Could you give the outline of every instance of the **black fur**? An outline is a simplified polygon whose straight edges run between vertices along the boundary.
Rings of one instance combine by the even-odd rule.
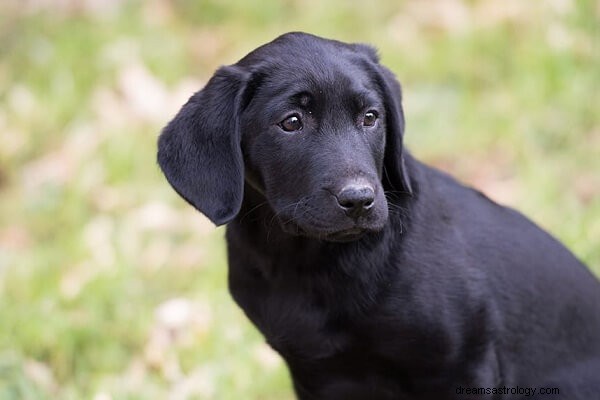
[[[497,205],[482,194],[415,160],[402,146],[404,126],[400,88],[392,73],[379,64],[375,51],[369,46],[346,44],[301,33],[289,33],[253,51],[235,65],[219,69],[203,90],[195,94],[163,131],[159,141],[158,162],[175,190],[218,225],[227,223],[230,289],[234,298],[270,344],[287,361],[299,399],[465,399],[456,392],[459,387],[537,386],[556,376],[591,357],[600,357],[600,284],[567,249],[516,211]],[[349,187],[373,196],[359,213],[350,213],[340,194]],[[302,122],[302,130],[287,132],[283,122],[292,115],[292,125]],[[600,374],[592,375],[587,386],[596,388]],[[377,115],[374,125],[366,119]],[[509,398],[491,395],[483,398]]]
[[[600,358],[588,359],[578,364],[568,366],[556,372],[538,388],[537,393],[531,396],[524,397],[520,400],[539,400],[586,399],[597,399],[600,395]]]

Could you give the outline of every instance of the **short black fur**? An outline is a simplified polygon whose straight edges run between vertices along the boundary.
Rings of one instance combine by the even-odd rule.
[[[594,364],[585,360],[600,358],[600,283],[564,246],[517,212],[498,205],[482,194],[415,160],[402,146],[404,127],[400,86],[391,72],[381,65],[372,47],[328,40],[301,33],[289,33],[253,51],[233,66],[222,67],[200,92],[196,93],[164,130],[159,140],[158,162],[175,190],[217,225],[227,224],[230,290],[234,298],[270,344],[287,361],[299,399],[459,399],[458,387],[515,387],[568,384],[569,373]],[[582,387],[598,388],[599,373],[583,377]],[[292,131],[281,122],[293,116]],[[511,398],[490,394],[479,398]]]

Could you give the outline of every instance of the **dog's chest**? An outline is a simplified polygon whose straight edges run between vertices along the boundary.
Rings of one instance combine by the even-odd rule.
[[[393,399],[404,398],[397,395],[420,383],[421,379],[413,372],[427,370],[434,374],[441,373],[452,343],[444,333],[437,318],[414,318],[415,306],[409,297],[402,297],[402,307],[399,307],[398,289],[388,286],[393,279],[371,281],[364,277],[331,275],[302,277],[278,276],[265,276],[263,268],[256,268],[252,261],[253,257],[239,258],[230,261],[230,289],[235,300],[265,337],[268,343],[285,358],[295,381],[313,387],[317,391],[331,386],[346,385],[353,390],[377,387],[394,394]],[[355,381],[364,382],[364,386],[357,387]],[[288,268],[291,264],[278,264]]]
[[[262,333],[271,346],[287,359],[321,360],[349,351],[370,353],[377,352],[377,343],[383,337],[398,337],[398,315],[393,318],[386,317],[386,295],[382,295],[391,279],[383,278],[382,265],[374,265],[356,260],[351,256],[341,257],[326,257],[308,252],[297,252],[298,257],[290,257],[288,252],[267,256],[247,246],[235,246],[236,242],[229,241],[230,253],[235,250],[237,257],[230,257],[230,290],[235,300]],[[311,265],[320,267],[309,271],[301,269]],[[376,336],[378,340],[372,341],[370,336]]]
[[[366,361],[387,358],[396,363],[413,352],[408,350],[423,339],[423,335],[419,334],[420,327],[399,323],[401,316],[386,314],[386,303],[374,304],[369,308],[362,308],[355,299],[344,299],[342,292],[337,302],[331,298],[325,299],[319,294],[288,287],[268,290],[255,304],[256,310],[245,310],[271,346],[288,359],[304,360],[309,362],[351,354]],[[434,340],[435,334],[430,334],[428,340]]]
[[[234,250],[238,256],[230,258],[230,290],[235,300],[264,335],[269,343],[283,355],[297,355],[302,358],[318,359],[327,357],[347,347],[352,341],[355,333],[345,321],[355,321],[365,315],[375,304],[375,294],[376,282],[372,282],[370,276],[358,278],[340,272],[341,268],[337,259],[329,257],[320,257],[309,252],[296,252],[298,257],[289,257],[290,252],[280,252],[276,255],[259,253],[253,248],[242,246],[235,248],[234,243],[230,242],[230,255]],[[320,266],[311,270],[298,271],[311,266]]]
[[[341,299],[336,305],[329,299],[309,288],[290,285],[279,287],[272,286],[255,299],[255,305],[246,305],[256,310],[247,310],[248,314],[264,335],[269,344],[286,358],[309,360],[318,360],[327,358],[348,348],[355,340],[355,332],[348,325],[341,322],[344,317],[348,315],[349,302]]]
[[[295,381],[317,393],[329,389],[349,394],[372,392],[373,388],[380,390],[379,399],[396,399],[413,385],[412,371],[422,367],[422,357],[417,353],[427,345],[424,336],[416,333],[416,329],[387,321],[381,310],[376,307],[370,313],[356,314],[354,320],[338,316],[344,311],[332,304],[317,302],[312,295],[283,290],[272,290],[260,305],[261,313],[254,322],[264,334],[267,341],[286,361]],[[438,356],[440,365],[444,359],[443,351],[432,356],[427,362],[434,362]],[[317,398],[365,398],[365,396],[349,397],[323,396]],[[433,340],[433,335],[427,339]]]

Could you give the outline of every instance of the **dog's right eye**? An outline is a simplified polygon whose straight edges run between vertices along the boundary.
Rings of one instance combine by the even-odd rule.
[[[287,132],[292,132],[301,130],[303,126],[300,117],[297,115],[291,115],[279,123],[280,128]]]

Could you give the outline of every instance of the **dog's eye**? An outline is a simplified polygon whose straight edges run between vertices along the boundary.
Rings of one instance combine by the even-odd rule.
[[[279,125],[284,131],[288,132],[292,132],[301,130],[303,126],[300,117],[297,115],[293,115],[288,117],[281,122],[280,121]]]
[[[363,118],[363,126],[369,127],[374,126],[376,121],[378,117],[377,113],[374,111],[370,111],[366,112]]]

